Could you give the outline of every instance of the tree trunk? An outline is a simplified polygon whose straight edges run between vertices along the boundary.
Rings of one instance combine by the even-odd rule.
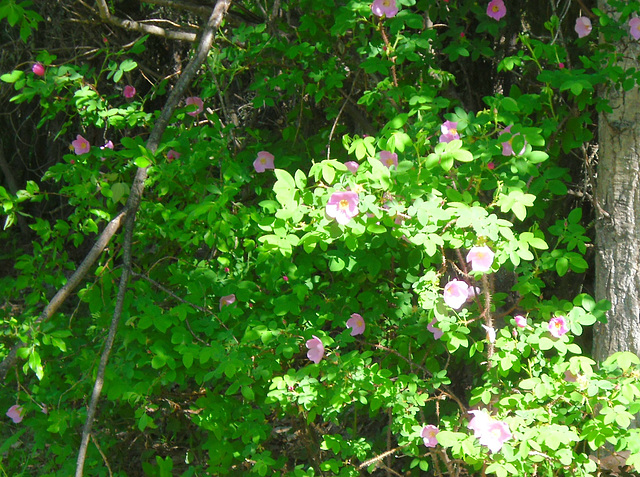
[[[613,110],[611,114],[603,113],[599,114],[599,158],[596,195],[599,207],[596,225],[596,299],[608,299],[613,305],[607,315],[608,323],[597,323],[594,332],[594,358],[601,361],[617,351],[629,351],[640,354],[640,93],[637,86],[629,91],[611,89],[603,92]],[[637,60],[640,50],[638,43],[629,37],[625,37],[616,46],[616,51],[622,54],[618,65],[624,69],[637,68]],[[605,11],[611,11],[605,1],[599,0],[599,7]]]

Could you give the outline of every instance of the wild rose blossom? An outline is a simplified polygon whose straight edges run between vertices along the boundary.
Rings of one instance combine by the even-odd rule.
[[[393,153],[389,151],[381,151],[380,154],[380,159],[383,164],[388,168],[391,168],[391,166],[395,166],[397,169],[398,163],[398,157],[396,153]]]
[[[260,151],[257,156],[253,163],[254,168],[256,172],[261,173],[265,172],[265,170],[269,169],[274,170],[274,155],[266,151]]]
[[[567,324],[566,318],[563,316],[556,316],[551,319],[548,324],[548,330],[555,338],[559,338],[565,334],[569,331]]]
[[[425,446],[431,448],[437,446],[438,442],[436,437],[439,432],[439,430],[436,426],[432,425],[427,425],[422,428],[421,435]]]
[[[472,247],[468,253],[466,258],[467,262],[471,262],[471,266],[473,271],[485,272],[490,270],[494,259],[494,254],[489,247],[485,245],[480,247]]]
[[[204,105],[203,101],[200,97],[194,96],[190,97],[187,97],[185,101],[187,106],[194,105],[198,108],[194,111],[191,111],[187,113],[189,115],[194,117],[201,113],[203,110],[203,105]]]
[[[438,321],[435,317],[427,326],[427,330],[434,334],[434,339],[438,340],[439,339],[443,336],[444,332],[440,329],[435,326],[438,322]]]
[[[527,325],[527,320],[524,316],[520,315],[516,315],[514,318],[516,326],[520,328],[525,328]]]
[[[359,313],[354,313],[350,315],[350,319],[346,323],[347,328],[351,328],[350,336],[355,336],[363,333],[365,329],[365,323],[363,318]]]
[[[468,412],[474,415],[467,427],[474,432],[474,436],[478,439],[480,444],[489,448],[492,453],[499,452],[506,441],[512,438],[512,435],[507,424],[504,422],[493,419],[485,410],[472,410]]]
[[[629,21],[630,35],[636,40],[640,40],[640,18],[636,17],[629,19]]]
[[[466,302],[473,302],[476,296],[480,294],[482,290],[478,287],[469,286],[468,291],[467,298]]]
[[[585,16],[581,16],[576,19],[575,30],[579,38],[582,38],[590,34],[592,30],[592,26],[591,22],[589,18]]]
[[[513,149],[513,138],[520,135],[520,132],[511,137],[508,141],[501,143],[502,147],[502,156],[509,156],[516,155]],[[510,133],[512,126],[508,126],[500,132],[500,136],[507,133]],[[517,155],[522,155],[526,150],[526,140],[525,144],[521,150]]]
[[[316,364],[320,362],[324,356],[324,347],[322,342],[316,335],[311,335],[314,337],[306,342],[306,346],[309,350],[307,353],[307,357]]]
[[[453,122],[448,120],[441,125],[441,135],[439,139],[439,143],[448,143],[454,140],[461,139],[457,131],[457,122]]]
[[[22,406],[16,404],[16,405],[11,406],[6,413],[6,414],[13,422],[17,424],[21,422],[23,420],[24,414],[24,410]]]
[[[394,17],[398,12],[398,8],[396,4],[396,0],[374,0],[371,6],[371,10],[376,16],[381,17],[386,16],[384,17],[390,18]]]
[[[178,152],[172,149],[168,151],[167,155],[167,159],[170,163],[171,162],[176,159],[178,159],[181,155],[182,154]]]
[[[493,0],[488,4],[487,11],[487,15],[492,18],[498,21],[506,15],[506,7],[503,0]]]
[[[332,194],[326,206],[326,214],[330,217],[335,219],[340,225],[345,225],[354,217],[359,213],[358,206],[359,201],[358,194],[352,191],[346,191],[344,192],[336,192]]]
[[[359,168],[359,164],[355,161],[349,161],[345,163],[345,165],[350,172],[354,174],[356,174]]]
[[[230,295],[224,296],[220,298],[220,311],[225,306],[231,305],[232,304],[236,301],[236,297],[234,293]]]
[[[32,67],[32,72],[36,75],[41,77],[44,76],[45,72],[45,68],[43,64],[39,62],[36,62]]]
[[[445,303],[450,307],[456,310],[460,309],[464,305],[467,300],[469,286],[463,281],[457,279],[453,279],[445,285],[443,294]]]
[[[72,145],[74,149],[75,155],[79,155],[90,152],[90,143],[82,136],[78,133],[76,140],[72,141]]]
[[[105,149],[109,149],[113,150],[114,149],[114,145],[112,141],[110,140],[108,140],[104,145],[99,148],[103,150]]]
[[[126,99],[130,99],[134,97],[136,93],[136,88],[130,85],[126,85],[123,91],[123,95]]]

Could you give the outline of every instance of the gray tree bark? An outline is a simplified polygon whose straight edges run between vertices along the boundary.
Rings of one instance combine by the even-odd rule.
[[[614,112],[599,114],[599,158],[596,195],[599,208],[596,224],[596,299],[608,299],[613,306],[607,314],[608,322],[595,324],[593,349],[595,359],[601,361],[617,351],[629,351],[640,354],[640,92],[637,86],[629,91],[610,89],[603,92]],[[634,39],[627,37],[615,46],[620,58],[617,64],[624,69],[637,68],[640,48]],[[598,6],[604,11],[612,11],[604,0],[598,0]]]

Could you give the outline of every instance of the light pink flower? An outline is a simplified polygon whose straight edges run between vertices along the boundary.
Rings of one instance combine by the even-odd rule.
[[[636,17],[629,19],[630,34],[635,40],[639,40],[640,38],[640,18]]]
[[[487,11],[487,15],[492,18],[498,21],[506,15],[506,8],[503,0],[493,0],[488,4]]]
[[[421,432],[421,436],[426,447],[435,447],[438,443],[436,436],[439,432],[439,430],[436,426],[432,425],[427,425],[423,427]]]
[[[398,163],[398,157],[396,153],[393,153],[389,151],[381,151],[380,154],[380,160],[387,168],[391,168],[391,166],[395,166],[397,169]]]
[[[448,143],[454,140],[461,139],[457,131],[457,122],[454,122],[446,120],[441,126],[441,135],[439,139],[439,143]]]
[[[443,294],[445,303],[452,308],[456,310],[460,309],[464,305],[467,300],[469,286],[463,281],[457,279],[453,279],[445,285]]]
[[[236,301],[236,297],[234,293],[230,295],[224,296],[220,298],[220,310],[225,306],[227,306],[232,304]]]
[[[471,267],[473,271],[479,271],[484,272],[490,270],[494,259],[494,254],[489,247],[485,246],[478,247],[472,247],[468,253],[467,258],[467,262],[471,262]]]
[[[203,110],[203,105],[204,105],[203,101],[200,97],[194,96],[190,97],[187,97],[185,101],[187,106],[194,105],[198,108],[194,111],[193,111],[186,113],[194,117],[201,113]]]
[[[126,85],[123,91],[123,95],[126,99],[130,99],[134,97],[136,93],[136,88],[130,85]]]
[[[492,453],[499,452],[504,442],[512,438],[512,435],[507,424],[502,421],[498,421],[494,419],[484,410],[472,410],[468,412],[474,415],[468,425],[469,429],[474,431],[474,436],[478,439],[480,444],[489,448]]]
[[[307,357],[312,361],[317,364],[321,361],[324,356],[324,347],[322,342],[316,335],[311,335],[314,337],[306,342],[306,346],[309,350],[307,353]]]
[[[569,370],[566,370],[564,373],[565,380],[568,382],[573,382],[573,383],[577,382],[578,378],[578,375],[574,374]]]
[[[352,313],[350,319],[346,323],[347,328],[351,328],[352,329],[350,333],[351,336],[355,336],[363,333],[365,329],[365,323],[363,317],[357,313]]]
[[[74,149],[76,155],[80,155],[86,153],[90,151],[90,143],[82,136],[78,134],[76,140],[72,141],[72,145]]]
[[[468,412],[474,416],[470,421],[467,427],[474,432],[474,436],[477,438],[481,435],[488,426],[492,420],[491,416],[484,410],[471,410]]]
[[[480,444],[488,447],[492,453],[496,453],[500,451],[504,443],[512,438],[512,435],[506,422],[494,420],[492,420],[482,434],[478,439]]]
[[[486,338],[490,343],[494,343],[496,338],[496,332],[494,328],[482,324],[481,326],[485,329],[486,333]]]
[[[465,301],[470,302],[474,301],[475,297],[481,293],[481,289],[478,287],[469,286],[468,291],[467,300]]]
[[[174,160],[179,158],[181,155],[182,154],[172,149],[168,151],[167,156],[167,160],[170,162]]]
[[[565,316],[556,316],[551,319],[548,324],[548,330],[555,338],[559,338],[565,334],[569,331],[566,320]]]
[[[104,145],[99,148],[103,150],[108,148],[112,150],[114,149],[114,145],[112,141],[110,140],[108,140]]]
[[[336,192],[332,194],[326,206],[326,214],[330,217],[335,219],[340,225],[345,225],[354,217],[359,213],[358,206],[359,201],[358,194],[352,191],[346,191],[344,192]]]
[[[256,172],[261,173],[265,172],[265,170],[269,169],[274,170],[274,156],[270,153],[266,151],[260,151],[257,156],[253,163],[254,168]]]
[[[32,72],[36,75],[41,77],[44,76],[45,72],[45,68],[43,64],[39,62],[36,62],[32,67]]]
[[[438,321],[435,317],[427,326],[427,330],[434,334],[434,339],[438,340],[439,339],[443,336],[444,332],[440,329],[435,326],[438,322]]]
[[[354,174],[356,174],[360,164],[355,161],[349,161],[345,163],[345,165],[348,170]]]
[[[396,0],[374,0],[371,6],[371,10],[376,16],[381,17],[385,16],[388,18],[392,18],[398,13],[398,9],[396,4]]]
[[[520,328],[525,328],[527,325],[527,320],[524,316],[520,315],[516,315],[514,318],[516,326]]]
[[[11,406],[6,413],[6,414],[15,424],[19,423],[23,420],[24,414],[24,410],[22,406],[16,404],[16,405]]]
[[[580,38],[584,37],[590,34],[592,30],[592,26],[591,22],[589,18],[585,16],[581,16],[576,19],[575,30]]]
[[[513,138],[521,134],[519,132],[511,137],[508,141],[501,143],[502,147],[502,155],[507,156],[516,155],[513,149]],[[512,125],[504,129],[500,133],[501,136],[506,133],[510,133]],[[517,155],[523,155],[526,150],[526,140],[525,144],[521,150]]]

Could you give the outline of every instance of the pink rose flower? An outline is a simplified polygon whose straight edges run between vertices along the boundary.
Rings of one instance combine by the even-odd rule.
[[[380,154],[380,160],[387,168],[391,168],[391,166],[395,166],[397,169],[398,163],[398,157],[396,153],[388,152],[390,151],[381,151]]]
[[[592,26],[591,22],[589,18],[585,16],[581,16],[576,19],[575,30],[580,38],[584,37],[590,34],[592,30]]]
[[[500,451],[505,441],[510,440],[512,437],[508,424],[502,421],[498,421],[493,419],[478,439],[480,444],[489,448],[492,453],[496,453]]]
[[[194,96],[190,97],[187,97],[185,101],[187,106],[195,105],[198,108],[194,111],[191,111],[186,114],[193,116],[194,117],[201,113],[203,110],[203,101],[200,97]]]
[[[126,99],[130,99],[134,97],[136,93],[136,88],[130,85],[126,85],[123,91],[123,95]]]
[[[396,4],[396,0],[374,0],[371,6],[371,9],[374,14],[379,17],[383,17],[392,18],[398,13],[398,9]]]
[[[427,326],[427,330],[434,334],[434,339],[438,340],[439,339],[443,336],[444,332],[440,329],[435,326],[438,322],[438,321],[435,317]]]
[[[32,67],[32,72],[36,75],[41,77],[44,76],[45,72],[45,68],[43,64],[39,62],[36,62]]]
[[[640,18],[636,17],[629,19],[630,34],[635,40],[639,40],[640,38]]]
[[[504,442],[512,438],[512,435],[507,424],[502,421],[498,421],[494,419],[484,410],[473,410],[468,413],[475,415],[468,424],[469,429],[474,431],[474,436],[478,439],[480,444],[489,448],[493,454],[500,451]]]
[[[357,313],[352,313],[350,319],[346,323],[347,328],[351,328],[352,329],[350,333],[351,336],[355,336],[363,333],[365,329],[365,323],[363,317]]]
[[[11,406],[6,413],[6,414],[13,422],[17,424],[21,422],[23,420],[24,414],[24,410],[22,406],[16,404],[16,405]]]
[[[332,194],[326,206],[326,214],[330,217],[335,219],[340,225],[345,225],[354,217],[359,213],[358,206],[359,201],[358,194],[352,191],[347,191],[345,192],[336,192]]]
[[[167,156],[167,160],[170,162],[174,160],[179,158],[181,155],[182,154],[172,149],[168,151]]]
[[[463,281],[457,279],[453,279],[445,285],[443,294],[445,303],[450,307],[456,310],[460,309],[464,305],[467,300],[469,286]]]
[[[316,335],[311,335],[314,337],[306,342],[306,346],[309,350],[307,353],[307,357],[316,364],[320,362],[324,356],[324,347],[322,342]]]
[[[527,325],[527,320],[524,316],[520,315],[516,315],[514,318],[516,326],[520,328],[525,328]]]
[[[485,246],[479,247],[472,247],[468,253],[467,258],[467,262],[471,262],[471,267],[473,271],[478,271],[485,272],[490,270],[494,259],[494,254],[489,247]]]
[[[99,148],[103,150],[108,148],[112,150],[114,149],[114,145],[112,141],[110,140],[108,140],[104,145]]]
[[[548,324],[548,330],[555,338],[559,338],[565,334],[569,331],[566,320],[565,316],[556,316],[551,319]]]
[[[427,425],[423,427],[421,434],[425,446],[430,448],[435,447],[438,443],[436,436],[439,432],[439,430],[436,426],[432,425]]]
[[[492,18],[498,21],[506,15],[506,7],[503,0],[493,0],[488,4],[487,11],[487,15]]]
[[[234,293],[230,295],[224,296],[220,298],[220,311],[225,306],[231,305],[232,304],[236,301],[236,297]]]
[[[446,120],[441,126],[441,135],[439,139],[439,143],[448,143],[454,140],[461,139],[457,131],[457,122],[454,122]]]
[[[257,156],[253,163],[254,168],[256,172],[261,173],[265,172],[265,170],[269,169],[274,170],[274,156],[270,153],[266,151],[260,151]]]
[[[80,155],[86,153],[90,151],[90,143],[82,136],[78,134],[76,140],[72,141],[72,145],[74,149],[76,155]]]
[[[348,170],[354,174],[356,174],[359,167],[359,165],[357,162],[353,161],[349,161],[345,163],[345,165]]]
[[[514,137],[520,135],[520,132],[511,137],[508,141],[501,143],[502,147],[502,155],[507,156],[516,155],[514,151],[512,146]],[[510,133],[512,126],[509,126],[501,131],[499,135],[502,135],[506,133]],[[521,150],[517,155],[523,155],[526,150],[526,140],[525,144]]]

